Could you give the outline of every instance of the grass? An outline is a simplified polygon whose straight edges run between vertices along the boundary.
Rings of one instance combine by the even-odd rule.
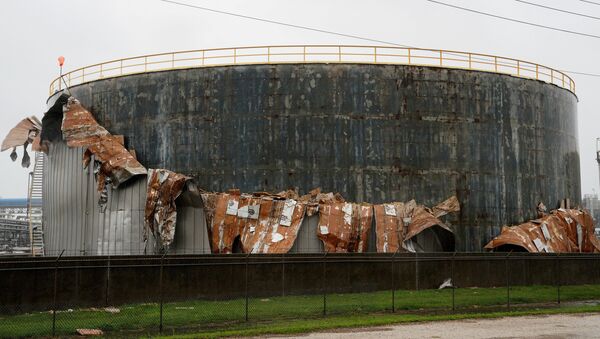
[[[316,319],[288,320],[277,320],[267,324],[239,325],[223,330],[216,330],[200,331],[188,334],[183,334],[157,337],[161,338],[212,338],[272,335],[295,334],[344,328],[355,328],[417,322],[471,319],[483,319],[531,315],[570,314],[577,313],[600,312],[600,305],[592,306],[571,306],[560,308],[528,309],[521,309],[509,312],[501,311],[482,313],[459,313],[430,315],[426,314],[367,314],[329,317]]]
[[[201,300],[166,303],[163,308],[164,333],[182,333],[203,330],[202,336],[241,335],[255,335],[263,333],[297,333],[308,330],[342,327],[378,325],[393,322],[457,319],[461,317],[484,317],[489,315],[504,316],[504,312],[495,312],[506,304],[507,292],[505,288],[463,288],[454,290],[456,307],[462,313],[446,314],[452,307],[452,289],[414,291],[400,290],[395,292],[395,307],[398,313],[391,313],[391,291],[347,294],[328,294],[326,298],[328,316],[323,318],[323,295],[273,297],[269,298],[250,298],[248,308],[249,322],[245,322],[245,298],[226,301],[211,301]],[[148,335],[157,333],[159,320],[159,306],[155,303],[119,305],[120,313],[109,313],[102,309],[77,309],[57,312],[56,332],[60,335],[74,334],[76,328],[99,328],[112,335]],[[0,315],[0,337],[41,336],[51,334],[53,315],[49,312],[37,312],[20,315]],[[552,286],[511,287],[511,304],[538,304],[555,302],[557,297],[556,287]],[[600,285],[580,285],[561,288],[561,300],[568,301],[600,299]],[[596,306],[568,307],[559,310],[600,311]],[[488,313],[468,314],[474,311],[482,311],[485,307]],[[531,311],[512,311],[510,315]],[[543,312],[553,312],[554,309],[548,309]]]

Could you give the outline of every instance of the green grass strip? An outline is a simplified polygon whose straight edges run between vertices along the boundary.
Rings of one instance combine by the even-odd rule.
[[[253,326],[260,326],[267,321],[269,327],[279,322],[296,324],[296,318],[304,321],[296,326],[318,329],[328,324],[339,315],[344,315],[343,319],[363,319],[362,314],[380,313],[373,319],[385,319],[389,316],[395,319],[421,319],[427,312],[431,317],[437,313],[446,312],[452,308],[452,290],[396,290],[395,307],[397,311],[411,314],[392,314],[391,291],[361,293],[327,294],[327,318],[323,318],[323,295],[311,295],[259,298],[249,298],[249,322],[245,323],[245,299],[222,301],[198,300],[166,303],[163,309],[164,333],[183,333],[201,330],[210,333],[239,328],[246,331]],[[62,310],[57,313],[56,334],[61,335],[74,335],[77,328],[98,328],[111,335],[149,335],[158,333],[159,308],[157,303],[118,305],[119,313],[110,313],[101,308],[89,309]],[[47,311],[16,315],[0,315],[0,337],[22,337],[51,335],[52,313]],[[489,313],[506,304],[507,292],[505,287],[493,288],[461,288],[455,290],[455,305],[459,312],[474,311],[487,307]],[[521,286],[510,288],[511,304],[535,304],[556,302],[557,290],[555,286]],[[561,287],[561,297],[562,301],[600,300],[600,285],[578,285]],[[347,327],[352,323],[344,322],[336,327]],[[370,325],[362,323],[361,327]]]
[[[541,315],[600,312],[600,305],[592,306],[572,306],[557,308],[534,309],[483,313],[461,313],[430,315],[408,314],[369,314],[342,316],[334,316],[318,319],[279,321],[268,324],[263,324],[216,331],[197,332],[183,335],[162,336],[156,338],[211,338],[257,336],[264,335],[300,334],[310,332],[331,330],[341,328],[352,328],[389,325],[405,323],[469,319],[484,319],[532,315]]]

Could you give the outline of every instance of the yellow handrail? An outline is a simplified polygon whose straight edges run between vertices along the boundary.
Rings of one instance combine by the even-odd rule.
[[[97,80],[133,74],[188,68],[257,64],[303,63],[353,63],[376,64],[398,64],[463,69],[505,74],[528,79],[534,79],[554,84],[575,93],[575,84],[572,78],[560,71],[536,63],[493,55],[446,50],[400,47],[348,45],[282,45],[278,46],[265,46],[222,48],[161,53],[113,60],[82,67],[64,74],[68,87]],[[50,83],[50,95],[63,88],[63,82],[58,77]]]

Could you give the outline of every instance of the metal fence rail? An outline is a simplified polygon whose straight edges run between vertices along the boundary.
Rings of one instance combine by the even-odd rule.
[[[62,89],[65,83],[68,87],[92,81],[126,75],[177,69],[233,65],[299,63],[352,63],[375,64],[393,64],[453,68],[506,74],[522,78],[539,80],[556,85],[575,93],[575,83],[568,75],[561,71],[535,63],[511,58],[485,54],[445,50],[381,46],[339,45],[285,45],[283,46],[262,46],[193,50],[145,55],[108,61],[76,69],[63,75],[64,80],[54,79],[50,85],[50,95]]]

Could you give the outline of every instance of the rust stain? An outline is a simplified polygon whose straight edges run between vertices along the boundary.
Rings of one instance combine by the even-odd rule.
[[[376,240],[377,252],[386,253],[393,253],[397,251],[404,252],[417,252],[426,250],[425,245],[418,243],[417,236],[427,230],[437,226],[439,232],[433,233],[437,238],[444,237],[453,239],[453,232],[451,228],[439,219],[446,214],[456,212],[460,210],[460,205],[455,195],[430,209],[423,205],[419,205],[413,200],[406,202],[396,202],[385,204],[374,205],[377,241]],[[441,243],[444,239],[436,239]]]
[[[175,201],[183,191],[185,183],[192,178],[164,169],[150,169],[148,174],[147,195],[145,209],[145,223],[144,240],[148,241],[148,233],[152,234],[156,239],[159,239],[159,245],[163,248],[167,248],[173,241],[175,232],[177,213]]]
[[[550,253],[556,252],[569,253],[577,252],[592,253],[600,253],[600,242],[594,234],[594,223],[591,215],[586,211],[575,209],[560,209],[554,210],[547,214],[538,207],[538,212],[541,217],[515,226],[503,227],[501,233],[487,244],[484,248],[488,250],[495,250],[507,245],[520,247],[531,253],[545,252]]]
[[[12,151],[10,155],[12,161],[16,161],[17,157],[16,148],[19,146],[23,146],[23,156],[21,164],[25,168],[30,167],[30,158],[27,152],[27,146],[32,143],[32,151],[40,151],[39,138],[41,132],[42,126],[41,122],[34,116],[30,116],[22,120],[14,127],[10,131],[3,141],[0,147],[0,151],[4,151],[12,148]]]
[[[317,235],[322,241],[327,252],[363,252],[367,251],[368,245],[368,237],[372,222],[373,212],[372,204],[362,204],[343,202],[326,202],[319,205],[319,226],[317,230]]]

